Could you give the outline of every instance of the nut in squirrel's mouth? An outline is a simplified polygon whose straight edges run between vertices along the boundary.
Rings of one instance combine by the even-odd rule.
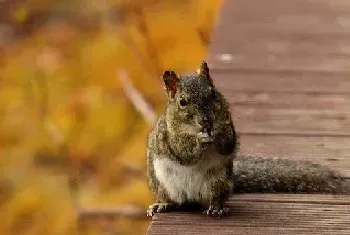
[[[204,133],[208,134],[210,137],[212,134],[212,128],[210,123],[208,122],[204,122],[202,128],[201,132]]]
[[[202,142],[205,143],[209,143],[213,142],[212,135],[212,131],[211,124],[208,122],[204,122],[202,128],[201,132]]]

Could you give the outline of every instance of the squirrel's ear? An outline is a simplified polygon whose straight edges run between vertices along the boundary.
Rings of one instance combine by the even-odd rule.
[[[209,68],[206,61],[203,61],[200,66],[199,74],[209,77],[210,77],[209,70]]]
[[[200,66],[199,72],[197,72],[201,75],[203,75],[208,79],[212,86],[214,86],[213,81],[211,77],[209,72],[209,68],[207,62],[205,61],[203,61]]]
[[[171,98],[174,98],[176,91],[177,93],[179,78],[174,71],[168,70],[163,73],[163,79],[168,95],[170,95]]]

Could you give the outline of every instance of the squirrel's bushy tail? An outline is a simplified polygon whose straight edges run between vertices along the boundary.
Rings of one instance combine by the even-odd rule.
[[[325,166],[309,162],[302,162],[286,159],[282,159],[255,157],[238,156],[233,163],[234,185],[233,193],[319,193],[342,194],[350,194],[350,182],[338,173]]]

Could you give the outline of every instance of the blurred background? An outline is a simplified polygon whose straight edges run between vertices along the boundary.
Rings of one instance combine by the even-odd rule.
[[[149,221],[145,215],[145,208],[154,201],[147,187],[145,151],[147,134],[156,116],[164,109],[165,95],[160,77],[163,70],[171,68],[182,73],[196,70],[206,54],[212,30],[223,0],[15,0],[0,0],[0,230],[2,235],[15,234],[28,235],[55,234],[145,234]],[[105,214],[119,215],[113,218]]]

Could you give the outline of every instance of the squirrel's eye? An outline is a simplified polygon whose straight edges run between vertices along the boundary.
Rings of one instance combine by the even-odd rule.
[[[187,101],[185,97],[181,97],[179,102],[181,106],[186,106],[187,105]]]

